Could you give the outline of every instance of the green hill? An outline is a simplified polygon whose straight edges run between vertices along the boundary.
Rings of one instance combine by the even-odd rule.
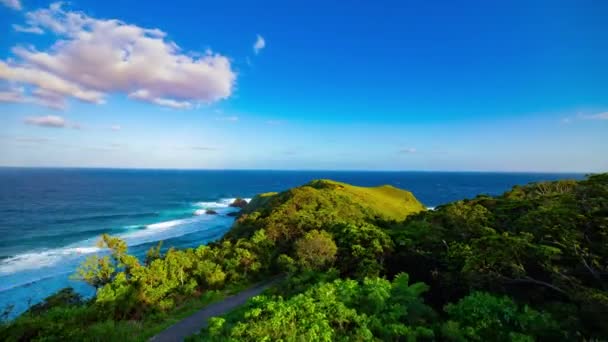
[[[240,237],[249,236],[255,231],[263,228],[272,240],[290,241],[302,235],[307,231],[315,229],[330,229],[332,225],[343,223],[357,223],[372,222],[377,220],[392,221],[402,221],[408,216],[426,209],[410,192],[387,185],[375,187],[360,187],[330,180],[315,180],[307,184],[279,193],[267,193],[256,196],[243,211],[243,215],[238,219],[229,235],[231,237]]]

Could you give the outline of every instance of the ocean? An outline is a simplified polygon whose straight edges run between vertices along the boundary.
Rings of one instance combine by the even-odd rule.
[[[577,179],[584,178],[582,174],[514,173],[440,172],[291,171],[181,170],[71,169],[35,168],[0,168],[0,312],[9,305],[13,305],[11,318],[63,287],[71,286],[84,295],[89,296],[93,294],[92,288],[70,277],[87,255],[98,252],[95,243],[101,234],[107,233],[125,238],[131,253],[141,256],[153,245],[162,239],[165,247],[185,248],[198,246],[220,238],[231,226],[235,218],[225,215],[235,209],[228,206],[235,197],[250,198],[259,193],[283,190],[306,183],[314,179],[326,178],[363,186],[388,184],[411,191],[429,208],[455,200],[474,197],[478,194],[499,194],[515,185],[538,181],[568,178]],[[218,215],[205,214],[206,208],[217,211]]]

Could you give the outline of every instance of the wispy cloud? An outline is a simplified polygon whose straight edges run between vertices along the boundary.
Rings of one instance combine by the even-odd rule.
[[[21,32],[39,33],[44,32],[57,36],[57,41],[45,50],[38,50],[30,46],[17,46],[12,49],[14,56],[0,62],[0,79],[31,87],[32,93],[27,95],[41,101],[29,101],[58,108],[65,106],[66,99],[72,98],[96,104],[104,104],[109,93],[126,93],[130,98],[176,109],[188,109],[199,103],[209,103],[227,98],[232,94],[237,74],[232,70],[229,58],[209,50],[203,53],[185,53],[173,42],[166,39],[166,33],[156,28],[144,28],[115,19],[99,19],[88,16],[81,12],[64,10],[62,2],[56,2],[46,8],[25,13],[26,25],[16,25],[14,29]],[[13,0],[0,0],[6,5],[20,9],[20,2]]]
[[[254,53],[256,54],[256,55],[260,53],[261,50],[265,48],[266,44],[265,40],[262,36],[258,34],[255,42],[253,46]]]
[[[40,27],[34,26],[24,26],[16,24],[12,25],[12,26],[15,31],[18,32],[26,33],[39,34],[39,35],[44,34],[44,29],[43,31]]]
[[[110,126],[110,129],[113,131],[119,131],[123,128],[119,125],[115,124],[115,125]]]
[[[594,114],[592,115],[588,115],[584,117],[585,119],[592,120],[608,120],[608,112],[603,112],[601,113]]]
[[[417,149],[413,147],[408,147],[410,148],[405,148],[398,150],[399,154],[412,154],[417,153]]]
[[[38,144],[47,143],[53,140],[52,139],[40,137],[16,137],[13,139],[17,142]]]
[[[190,149],[198,151],[217,151],[218,149],[216,147],[202,146],[194,146],[190,147]]]
[[[47,116],[29,117],[24,120],[25,124],[43,127],[60,128],[65,128],[67,124],[66,120],[60,116],[50,115],[45,115]]]
[[[0,90],[0,102],[11,103],[16,103],[25,102],[24,89],[23,87],[10,87],[12,88],[4,89]]]
[[[80,124],[75,122],[70,122],[60,116],[54,115],[45,115],[41,116],[34,116],[25,118],[23,122],[28,125],[43,127],[54,128],[71,128],[76,130],[80,130],[84,127]]]
[[[15,10],[21,10],[22,8],[22,6],[20,0],[0,0],[0,4],[1,3],[7,7],[8,7]]]
[[[587,114],[579,113],[575,116],[571,117],[564,117],[559,121],[563,124],[570,124],[576,121],[583,120],[608,120],[608,112],[602,112],[598,113],[592,114]]]
[[[173,149],[178,150],[185,150],[204,151],[217,151],[220,149],[219,148],[211,146],[199,145],[195,145],[193,146],[173,146]]]
[[[239,117],[237,116],[220,116],[222,117],[217,117],[216,120],[218,121],[235,122],[239,121]]]
[[[285,124],[287,122],[283,120],[268,120],[265,122],[269,125],[273,125],[273,126]]]

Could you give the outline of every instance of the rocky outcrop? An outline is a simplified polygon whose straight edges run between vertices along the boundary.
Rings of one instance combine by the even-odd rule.
[[[242,209],[246,207],[248,203],[246,200],[240,198],[236,198],[230,205],[230,207],[234,207]]]

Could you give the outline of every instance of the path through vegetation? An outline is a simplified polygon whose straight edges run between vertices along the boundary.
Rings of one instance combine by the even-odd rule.
[[[182,341],[187,337],[194,334],[199,333],[201,329],[207,326],[208,319],[215,316],[221,316],[242,305],[249,299],[261,293],[276,283],[280,279],[276,278],[272,280],[258,284],[238,293],[219,302],[211,304],[190,316],[173,325],[150,339],[151,342],[169,342]]]

